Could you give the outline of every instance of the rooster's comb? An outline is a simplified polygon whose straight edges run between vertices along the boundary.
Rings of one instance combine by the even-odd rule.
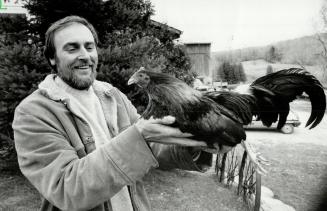
[[[142,66],[136,71],[139,72],[144,70],[146,69]]]

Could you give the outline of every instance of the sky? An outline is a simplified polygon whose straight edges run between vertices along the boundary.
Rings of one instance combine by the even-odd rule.
[[[219,51],[244,48],[249,47],[269,45],[275,42],[315,34],[319,29],[319,11],[324,0],[150,0],[154,7],[155,13],[152,19],[169,25],[182,31],[183,32],[180,39],[181,42],[211,42],[211,51]]]

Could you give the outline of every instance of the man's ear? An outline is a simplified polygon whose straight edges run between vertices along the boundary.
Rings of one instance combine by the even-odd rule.
[[[50,59],[49,60],[51,65],[54,66],[56,65],[56,62],[54,58]]]

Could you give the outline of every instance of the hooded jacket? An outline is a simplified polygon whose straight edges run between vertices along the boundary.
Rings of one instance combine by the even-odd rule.
[[[110,200],[122,187],[127,186],[129,191],[134,211],[143,211],[150,210],[150,205],[143,187],[142,180],[143,176],[152,168],[159,167],[165,169],[177,168],[189,170],[203,171],[205,167],[211,164],[212,155],[204,152],[201,153],[200,159],[194,162],[187,148],[170,145],[154,144],[148,145],[134,125],[139,117],[135,108],[123,93],[108,83],[98,81],[94,81],[93,88],[100,101],[110,133],[113,138],[100,147],[96,148],[90,127],[62,90],[57,88],[53,78],[58,76],[50,74],[46,77],[44,81],[40,83],[38,89],[22,101],[16,109],[13,124],[15,144],[19,165],[22,172],[43,197],[41,210],[111,210]]]

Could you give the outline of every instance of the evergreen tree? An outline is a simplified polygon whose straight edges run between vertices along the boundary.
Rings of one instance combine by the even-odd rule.
[[[241,63],[241,68],[240,72],[241,76],[241,82],[246,82],[247,81],[247,77],[243,66]]]
[[[219,66],[218,71],[218,75],[221,81],[228,81],[229,79],[229,73],[231,66],[230,68],[230,63],[226,61],[225,61]]]
[[[54,22],[69,15],[76,15],[84,17],[91,23],[92,23],[98,32],[101,44],[104,45],[111,41],[107,37],[109,33],[123,33],[126,31],[132,31],[135,37],[142,31],[149,21],[149,17],[153,14],[153,9],[150,2],[142,0],[122,0],[118,1],[88,0],[81,1],[77,0],[28,0],[25,6],[32,16],[30,28],[30,32],[37,35],[43,42],[44,38],[44,35],[48,27]]]
[[[273,63],[281,61],[282,57],[282,55],[278,50],[276,47],[272,46],[268,49],[268,50],[266,54],[266,61]]]
[[[42,67],[43,58],[40,61],[41,55],[41,49],[28,41],[30,41],[28,33],[28,22],[25,15],[2,14],[0,18],[0,97],[0,159],[6,162],[1,164],[4,167],[13,168],[12,163],[16,164],[16,155],[14,147],[12,129],[11,125],[13,118],[14,109],[22,99],[36,87],[35,80],[40,80],[41,73],[35,70]]]
[[[236,80],[235,82],[237,83],[242,82],[246,82],[247,79],[246,76],[242,63],[237,63],[239,64],[235,64],[235,68],[236,76],[237,74]]]
[[[231,62],[225,61],[219,66],[218,71],[218,75],[220,79],[220,80],[228,82],[229,84],[233,84],[246,81],[246,76],[244,70],[244,69],[241,63],[235,64],[233,64],[229,63]]]
[[[22,15],[5,14],[1,14],[0,19],[0,41],[2,45],[8,45],[12,44],[16,42],[23,41],[27,42],[28,40],[28,22],[26,16],[22,14]]]
[[[24,42],[18,42],[18,41],[12,44],[1,46],[0,57],[1,62],[0,65],[0,160],[5,160],[7,165],[11,161],[15,161],[15,153],[13,139],[13,133],[11,125],[15,108],[25,97],[36,89],[39,82],[44,78],[45,74],[51,71],[46,61],[43,59],[42,48],[34,44],[28,44]],[[8,166],[8,168],[12,168],[12,166]]]

